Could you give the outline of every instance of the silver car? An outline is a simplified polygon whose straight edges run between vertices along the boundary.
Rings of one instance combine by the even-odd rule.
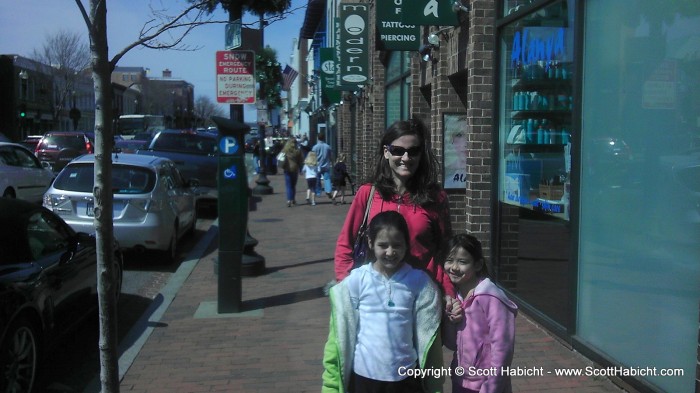
[[[33,153],[19,144],[0,142],[0,196],[5,197],[23,199],[36,203],[40,203],[43,195],[49,187],[55,176],[48,165],[40,163]]]
[[[178,240],[184,235],[194,231],[196,222],[195,195],[193,189],[196,185],[184,180],[175,165],[170,159],[159,157],[128,154],[115,154],[112,159],[113,205],[114,236],[124,249],[163,251],[170,262],[176,257]],[[61,217],[76,231],[92,233],[94,217],[93,183],[94,175],[94,155],[85,155],[69,163],[59,174],[53,184],[44,195],[44,206]]]

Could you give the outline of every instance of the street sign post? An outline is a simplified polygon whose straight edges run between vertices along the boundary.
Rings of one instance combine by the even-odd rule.
[[[240,104],[254,104],[256,100],[255,77],[255,55],[253,51],[216,51],[216,58],[217,88],[217,103]]]

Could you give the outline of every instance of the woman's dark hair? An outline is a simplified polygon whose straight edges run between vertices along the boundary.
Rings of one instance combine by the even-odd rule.
[[[381,138],[376,153],[376,164],[372,182],[384,200],[389,200],[395,193],[395,186],[391,168],[384,156],[385,146],[390,145],[398,138],[408,135],[416,136],[419,140],[422,151],[418,168],[406,185],[407,189],[411,196],[412,202],[418,205],[424,205],[434,201],[434,193],[440,188],[437,182],[438,174],[438,162],[427,142],[427,129],[422,121],[415,117],[410,120],[397,121],[390,125]]]
[[[441,265],[443,265],[449,256],[457,247],[462,248],[468,252],[471,255],[475,262],[482,261],[482,267],[476,274],[481,277],[486,276],[491,277],[484,257],[481,243],[475,236],[463,233],[461,234],[456,234],[446,241],[438,255],[438,259]]]
[[[406,242],[407,250],[406,256],[408,256],[410,247],[410,241],[408,225],[404,217],[399,212],[391,210],[392,211],[385,211],[378,214],[371,220],[368,230],[368,238],[370,242],[374,243],[377,235],[383,229],[393,228],[401,232],[404,236]]]

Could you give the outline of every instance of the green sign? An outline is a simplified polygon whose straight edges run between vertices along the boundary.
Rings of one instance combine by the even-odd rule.
[[[322,101],[325,106],[338,103],[341,101],[341,92],[335,89],[336,85],[336,63],[334,59],[334,48],[320,48],[321,74],[320,76],[322,93]]]
[[[413,24],[403,24],[402,19],[403,9],[402,0],[377,0],[376,4],[377,10],[377,17],[376,26],[378,35],[377,50],[396,50],[409,51],[418,50],[420,46],[420,26]]]
[[[232,50],[238,48],[242,45],[242,24],[241,19],[236,19],[235,21],[227,23],[225,26],[225,50]]]
[[[340,37],[336,44],[336,53],[339,64],[336,68],[336,85],[345,90],[356,90],[360,85],[364,85],[369,78],[369,45],[368,38],[369,28],[368,24],[369,18],[369,5],[357,3],[340,3],[340,22],[336,29],[336,37]]]
[[[409,6],[404,8],[402,14],[402,22],[406,24],[412,24],[424,26],[457,26],[460,24],[458,15],[452,9],[453,0],[412,0]],[[404,0],[396,0],[395,2],[401,3]]]

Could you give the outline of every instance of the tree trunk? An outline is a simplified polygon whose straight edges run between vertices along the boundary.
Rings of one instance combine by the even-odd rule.
[[[119,377],[117,347],[117,313],[114,263],[113,210],[111,153],[113,144],[112,120],[113,114],[110,76],[113,68],[108,58],[106,2],[102,0],[90,0],[90,37],[91,61],[96,102],[95,111],[95,128],[94,201],[95,226],[97,245],[97,282],[99,305],[99,327],[100,333],[99,342],[101,393],[119,392]]]

